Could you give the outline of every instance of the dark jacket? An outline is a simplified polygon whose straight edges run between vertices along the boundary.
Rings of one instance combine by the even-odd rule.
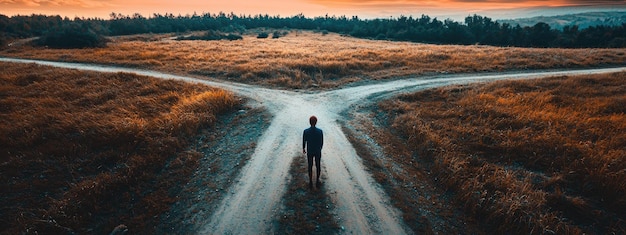
[[[322,130],[316,127],[311,127],[309,128],[304,130],[303,137],[303,150],[306,146],[307,152],[308,154],[312,154],[321,153],[321,152],[323,145],[323,134]]]

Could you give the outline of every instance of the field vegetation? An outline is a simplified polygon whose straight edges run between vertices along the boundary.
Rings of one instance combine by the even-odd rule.
[[[77,233],[82,234],[99,233],[106,234],[119,224],[125,224],[132,233],[152,231],[160,214],[168,210],[176,194],[197,166],[200,153],[185,150],[199,129],[214,127],[218,115],[232,111],[242,102],[229,92],[201,85],[159,80],[125,73],[105,74],[47,67],[29,64],[0,63],[0,154],[0,181],[4,182],[0,190],[0,234],[39,233],[58,234]]]
[[[0,38],[5,37],[11,39],[41,36],[53,28],[75,23],[102,35],[114,36],[153,33],[172,33],[196,31],[217,30],[229,33],[263,28],[305,30],[321,30],[361,38],[441,44],[472,45],[474,44],[498,46],[572,48],[626,48],[625,32],[626,25],[622,23],[602,22],[595,26],[581,27],[568,25],[560,29],[553,29],[551,25],[544,22],[537,22],[527,26],[499,22],[479,15],[467,16],[462,23],[449,19],[442,20],[424,15],[419,17],[407,16],[400,16],[396,18],[360,19],[357,15],[350,18],[343,16],[322,16],[309,19],[302,14],[286,17],[263,15],[237,15],[233,13],[226,14],[221,12],[216,14],[206,13],[181,16],[155,14],[146,18],[140,14],[126,15],[111,13],[110,20],[77,18],[71,19],[67,17],[38,15],[8,17],[0,14]],[[565,17],[559,17],[559,21],[566,21]]]
[[[232,81],[290,88],[306,88],[315,87],[330,88],[357,81],[383,79],[438,73],[455,73],[541,69],[597,67],[624,65],[626,61],[626,51],[622,49],[549,49],[477,46],[438,45],[358,39],[332,34],[323,35],[319,33],[295,31],[274,40],[258,39],[256,34],[245,35],[243,40],[229,41],[183,41],[169,40],[162,35],[143,35],[111,38],[107,48],[71,49],[48,49],[24,47],[14,47],[0,51],[0,56],[18,57],[61,61],[109,64],[210,77]]]
[[[444,202],[445,192],[433,199],[418,196],[419,186],[430,186],[417,181],[428,180],[454,193],[456,201],[472,218],[482,222],[487,231],[499,233],[626,233],[626,203],[624,199],[626,174],[626,145],[624,105],[626,98],[625,73],[577,78],[559,77],[541,80],[497,82],[489,84],[450,87],[416,93],[381,103],[380,108],[386,112],[393,133],[378,132],[378,143],[389,144],[395,162],[409,172],[399,173],[391,163],[379,163],[372,155],[365,158],[376,179],[383,185],[414,231],[426,234],[438,225],[421,213],[417,203],[431,203],[434,211]],[[106,231],[124,222],[133,231],[151,231],[158,215],[168,210],[175,192],[198,164],[199,153],[187,150],[199,129],[214,126],[218,114],[232,111],[241,102],[230,93],[208,87],[154,79],[128,74],[102,74],[50,68],[41,66],[0,63],[0,179],[8,185],[1,189],[0,233],[47,231],[87,233]],[[256,38],[261,34],[248,32],[241,40],[193,41],[175,40],[175,34],[150,34],[110,37],[106,48],[61,49],[13,46],[0,50],[0,56],[115,65],[284,88],[324,89],[337,87],[354,82],[430,74],[517,71],[521,70],[626,66],[626,51],[622,49],[557,49],[440,45],[358,39],[327,32],[291,31],[271,39]],[[325,190],[310,195],[298,182],[303,165],[293,164],[288,190],[292,197],[284,198],[285,213],[277,226],[284,232],[331,232],[339,230],[334,220],[320,221],[317,228],[307,222],[314,216],[328,217],[329,202],[320,199],[326,196]],[[299,210],[309,200],[317,201]],[[369,151],[360,149],[359,156]]]
[[[539,16],[528,18],[501,20],[497,21],[502,24],[506,23],[512,25],[520,25],[521,27],[532,26],[540,22],[546,23],[552,27],[550,28],[561,30],[566,27],[575,27],[579,29],[584,29],[589,27],[606,26],[618,26],[624,24],[626,21],[626,12],[618,12],[620,11],[612,12],[609,11],[605,12],[588,12],[571,14],[556,16]]]
[[[35,41],[36,45],[54,48],[83,48],[106,47],[106,37],[97,34],[92,30],[81,26],[77,24],[68,24],[57,28],[54,28]]]
[[[211,30],[208,31],[201,35],[197,35],[183,36],[177,37],[177,40],[204,40],[208,41],[215,40],[240,40],[244,39],[239,35],[235,34],[226,34],[219,32]]]
[[[625,72],[615,74],[572,77],[557,77],[535,80],[504,81],[466,86],[454,86],[403,95],[396,99],[382,102],[379,106],[386,114],[388,123],[401,140],[386,145],[394,145],[393,160],[416,177],[401,179],[404,185],[419,185],[425,176],[444,189],[453,192],[456,204],[481,223],[486,230],[496,233],[549,234],[626,234],[626,170],[626,109],[624,105],[626,98]]]

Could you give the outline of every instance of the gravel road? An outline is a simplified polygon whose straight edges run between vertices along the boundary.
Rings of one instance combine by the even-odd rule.
[[[308,127],[308,116],[315,115],[320,119],[317,126],[323,129],[325,136],[322,166],[327,179],[324,183],[335,206],[333,213],[338,216],[338,223],[345,229],[341,231],[347,234],[370,234],[374,233],[397,234],[412,233],[404,223],[398,210],[392,207],[388,197],[368,172],[340,126],[346,112],[401,93],[449,85],[508,79],[522,79],[555,76],[606,73],[625,71],[626,68],[618,68],[552,71],[536,71],[492,74],[464,75],[441,75],[397,80],[368,82],[328,91],[291,91],[270,89],[256,86],[182,76],[153,71],[86,64],[4,58],[0,58],[3,62],[34,63],[58,67],[104,72],[125,72],[166,79],[172,79],[204,84],[225,89],[255,101],[255,105],[262,106],[273,115],[273,119],[257,141],[255,150],[249,160],[243,167],[236,181],[207,221],[199,226],[197,232],[203,234],[247,234],[272,233],[272,224],[278,219],[274,217],[281,204],[281,199],[286,190],[286,185],[289,168],[293,159],[301,157],[301,132]]]

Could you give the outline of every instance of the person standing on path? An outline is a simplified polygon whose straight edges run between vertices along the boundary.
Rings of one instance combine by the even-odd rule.
[[[313,162],[315,159],[316,171],[316,186],[318,189],[321,185],[320,178],[321,169],[320,165],[321,157],[321,152],[323,145],[323,134],[322,130],[316,127],[317,119],[315,116],[310,116],[309,121],[311,127],[304,130],[303,137],[303,153],[307,155],[308,164],[309,184],[309,188],[312,189],[312,172]]]

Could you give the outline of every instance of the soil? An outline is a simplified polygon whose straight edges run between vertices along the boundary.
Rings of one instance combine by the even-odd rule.
[[[169,212],[160,216],[160,225],[155,231],[160,234],[170,234],[185,231],[197,231],[200,224],[208,219],[219,203],[229,191],[228,190],[235,182],[242,167],[248,161],[256,146],[256,141],[265,130],[272,116],[263,109],[247,107],[233,114],[220,118],[216,126],[222,127],[218,133],[213,129],[202,130],[201,136],[189,150],[201,153],[202,157],[198,168],[193,176],[185,186],[182,191],[177,193],[177,200]]]
[[[0,61],[44,64],[53,66],[107,72],[126,72],[166,79],[175,79],[223,88],[249,100],[247,109],[224,121],[228,127],[220,133],[206,133],[195,146],[197,152],[205,153],[201,165],[190,182],[180,194],[179,200],[170,212],[162,216],[161,232],[216,234],[265,234],[291,230],[276,225],[278,221],[293,209],[283,203],[299,195],[287,186],[295,179],[289,169],[302,167],[291,163],[296,159],[302,160],[301,139],[302,131],[308,127],[308,117],[315,114],[319,120],[318,125],[324,132],[325,141],[322,160],[322,173],[325,179],[322,192],[329,200],[327,211],[333,220],[326,224],[340,229],[326,228],[341,234],[370,234],[375,233],[402,234],[422,232],[429,233],[462,233],[467,229],[473,231],[472,221],[464,221],[452,203],[448,203],[444,192],[438,191],[431,182],[415,185],[405,186],[416,193],[397,194],[399,182],[392,180],[385,185],[380,184],[379,174],[402,175],[403,167],[387,164],[385,149],[376,143],[382,140],[370,137],[374,132],[362,130],[379,128],[379,124],[371,121],[376,101],[393,97],[402,93],[449,85],[505,79],[517,79],[580,74],[618,72],[626,68],[565,71],[510,73],[467,75],[442,75],[398,80],[373,82],[327,91],[294,91],[276,90],[248,85],[188,77],[143,70],[93,65],[0,58]],[[406,222],[414,221],[397,209],[400,205],[389,196],[410,195],[404,197],[415,197],[419,227]],[[359,136],[351,141],[360,140],[367,146],[358,153],[346,134],[346,128],[348,133]],[[373,158],[362,158],[363,152],[372,152]],[[425,166],[420,171],[427,175],[429,169]]]
[[[279,219],[275,227],[276,234],[337,234],[341,229],[336,220],[336,215],[331,212],[334,210],[334,205],[323,182],[328,180],[325,174],[320,174],[322,184],[318,187],[309,188],[308,183],[309,179],[308,176],[306,159],[303,154],[301,158],[293,159],[288,180],[287,193],[284,194],[282,200],[282,207],[279,214]]]

